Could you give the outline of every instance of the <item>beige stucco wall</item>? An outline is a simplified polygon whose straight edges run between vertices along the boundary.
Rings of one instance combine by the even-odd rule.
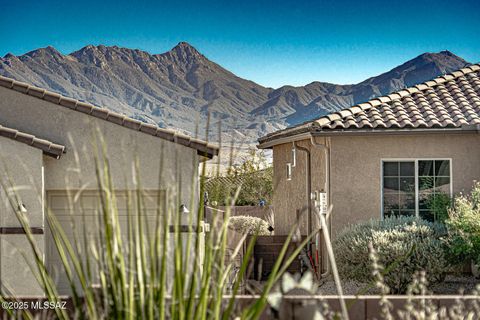
[[[177,187],[180,186],[180,203],[185,203],[192,214],[196,213],[198,202],[198,156],[196,150],[136,131],[33,97],[11,90],[0,87],[0,125],[13,128],[65,146],[67,151],[59,160],[43,155],[40,150],[12,141],[12,150],[0,154],[20,155],[23,149],[33,154],[26,166],[35,172],[31,173],[18,162],[11,170],[16,177],[34,178],[33,188],[25,193],[29,203],[42,195],[41,186],[37,182],[43,164],[44,170],[44,196],[51,191],[84,189],[89,190],[97,190],[97,178],[95,172],[93,137],[100,141],[100,135],[105,142],[114,188],[118,190],[134,189],[134,180],[139,181],[142,188],[152,190],[166,190],[170,200],[177,192]],[[10,283],[17,283],[17,288],[22,290],[34,282],[24,278],[24,273],[15,273],[15,260],[7,261],[12,245],[21,247],[25,244],[20,236],[14,236],[9,244],[2,244],[1,267],[0,274],[7,276]],[[44,225],[43,215],[35,215],[33,219],[40,227]],[[136,159],[138,159],[139,179],[133,179]],[[19,294],[28,295],[37,294],[37,291],[28,290],[28,292],[18,291]],[[2,211],[2,219],[9,223],[12,219]],[[40,236],[41,247],[49,244],[45,244],[45,236]],[[23,180],[16,179],[15,183],[23,183]],[[39,204],[39,211],[43,205]],[[192,207],[192,196],[194,202]]]
[[[275,234],[281,235],[289,233],[296,220],[296,211],[301,209],[307,206],[306,165],[306,153],[297,149],[296,154],[296,165],[292,170],[292,179],[287,182],[286,171],[286,167],[287,163],[292,162],[292,143],[274,146],[273,151],[274,179],[273,178],[274,189],[273,202],[275,214]],[[325,187],[325,177],[324,152],[318,148],[311,148],[309,140],[297,142],[299,146],[310,148],[312,167],[312,190],[323,190]],[[301,234],[307,234],[307,213],[305,212],[301,215],[300,222]],[[316,139],[320,143],[325,143],[325,139]]]
[[[331,136],[331,201],[333,205],[332,220],[332,229],[333,235],[346,225],[371,218],[381,218],[381,160],[391,158],[451,158],[453,193],[468,192],[471,188],[473,180],[480,180],[480,167],[477,162],[480,157],[480,148],[476,148],[480,142],[480,135],[471,133],[460,134],[399,135]],[[305,188],[305,167],[304,154],[298,153],[297,165],[293,170],[292,181],[286,181],[286,163],[291,161],[291,143],[274,146],[273,150],[274,158],[274,176],[275,190],[274,199],[276,234],[287,233],[294,220],[296,210],[306,204]],[[312,190],[323,188],[323,182],[324,173],[322,152],[317,149],[311,149],[313,165],[312,174]],[[302,141],[302,145],[309,145],[309,140]],[[323,138],[316,138],[320,143]]]
[[[332,138],[332,177],[331,186],[332,202],[334,206],[332,225],[333,234],[338,231],[347,224],[371,218],[381,218],[381,160],[391,158],[451,158],[452,184],[454,194],[470,191],[474,180],[480,180],[480,167],[477,162],[480,157],[480,134],[434,134],[427,135],[341,137]]]
[[[27,209],[26,217],[29,221],[31,227],[44,227],[43,212],[42,185],[42,151],[27,145],[0,136],[0,177],[1,183],[0,190],[0,227],[22,227],[11,205],[16,205],[16,196]],[[0,278],[1,290],[3,294],[10,292],[19,295],[37,295],[43,293],[40,288],[25,257],[33,263],[33,253],[25,235],[3,234],[0,237]],[[44,235],[33,235],[40,253],[44,253]],[[10,181],[14,184],[15,190],[10,189]],[[1,186],[5,186],[6,190]]]

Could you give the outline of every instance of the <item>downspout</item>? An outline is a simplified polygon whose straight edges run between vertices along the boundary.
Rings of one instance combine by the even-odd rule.
[[[347,306],[343,297],[343,291],[338,270],[336,266],[332,245],[331,247],[331,220],[327,223],[326,219],[328,219],[333,207],[330,200],[331,199],[330,190],[330,150],[331,146],[329,142],[329,138],[326,138],[325,145],[317,143],[313,135],[312,135],[310,140],[312,145],[315,147],[321,148],[325,153],[325,191],[327,194],[327,204],[328,208],[325,216],[320,212],[319,207],[315,208],[319,216],[320,221],[325,239],[327,252],[327,271],[320,276],[328,275],[330,263],[331,265],[332,273],[340,300],[340,304],[343,317],[348,320],[349,319]]]
[[[308,235],[311,234],[312,230],[312,216],[311,193],[311,188],[312,190],[311,183],[311,154],[309,149],[301,146],[296,143],[298,142],[293,142],[293,146],[297,149],[306,153],[306,180],[307,210],[308,216],[307,225],[307,229]]]
[[[300,146],[295,140],[293,143],[294,148],[295,148],[306,153],[306,187],[307,209],[308,214],[307,231],[309,236],[312,232],[313,227],[312,216],[313,216],[312,211],[312,190],[311,167],[311,153],[309,149],[305,147]],[[314,136],[310,136],[310,142],[313,147],[318,148],[323,150],[325,154],[325,177],[324,189],[327,194],[328,200],[329,208],[331,208],[330,203],[331,196],[330,195],[330,156],[329,145],[319,144],[321,143],[316,142]],[[320,274],[320,277],[326,277],[330,272],[330,268],[327,254],[326,261],[326,271]],[[327,228],[329,233],[331,233],[331,220],[328,221],[329,227]],[[320,251],[323,258],[323,247],[319,246]],[[311,252],[311,245],[313,244],[309,243],[309,251]],[[322,266],[318,266],[320,272]],[[318,245],[321,242],[317,240]]]
[[[313,134],[310,138],[310,142],[312,146],[323,150],[325,155],[325,176],[324,189],[327,194],[327,198],[329,211],[327,212],[328,227],[327,230],[331,238],[331,219],[328,219],[329,213],[330,215],[331,206],[330,183],[330,146],[328,140],[323,144],[316,142]],[[326,257],[326,271],[319,276],[323,277],[327,276],[330,272],[328,257],[328,254]],[[323,258],[323,245],[321,245],[320,250]]]

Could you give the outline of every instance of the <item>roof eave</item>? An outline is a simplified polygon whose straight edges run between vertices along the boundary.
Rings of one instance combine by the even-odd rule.
[[[213,157],[218,155],[219,150],[215,148],[208,148],[210,149],[202,150],[197,150],[197,156],[198,154],[201,158],[201,161],[207,161],[212,159]]]
[[[474,133],[479,133],[479,126],[469,126],[467,127],[456,127],[434,128],[397,128],[375,129],[365,129],[343,130],[320,130],[312,131],[311,134],[313,136],[321,136],[325,137],[334,136],[352,136],[375,135],[405,135],[428,134],[443,134],[447,133],[451,134]]]
[[[25,144],[31,147],[39,149],[46,155],[54,158],[59,159],[66,151],[66,147],[63,145],[57,144],[47,140],[38,138],[34,135],[20,131],[16,129],[11,128],[0,125],[0,136],[14,141],[20,143]]]
[[[274,146],[280,144],[290,143],[296,141],[304,140],[305,139],[309,139],[311,136],[311,132],[309,129],[309,131],[292,135],[288,135],[280,137],[276,137],[271,139],[268,139],[263,141],[259,141],[259,143],[257,146],[258,149],[270,149]]]
[[[404,128],[372,129],[337,130],[317,130],[313,129],[308,132],[287,136],[280,137],[262,142],[257,145],[257,148],[262,149],[271,149],[273,146],[308,139],[313,136],[331,137],[334,136],[355,136],[378,135],[407,135],[430,134],[444,134],[446,133],[451,134],[480,133],[480,126],[468,126],[466,127],[459,127],[453,128],[449,127],[443,128]]]

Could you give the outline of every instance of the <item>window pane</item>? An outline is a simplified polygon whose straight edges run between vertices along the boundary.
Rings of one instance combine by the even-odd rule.
[[[420,193],[419,196],[419,209],[422,210],[428,210],[428,203],[431,198],[431,197],[435,196],[431,193]]]
[[[415,167],[415,163],[413,162],[400,162],[400,176],[409,176],[414,177],[415,175],[414,169]]]
[[[404,194],[400,194],[399,201],[400,208],[403,210],[415,210],[415,194],[413,193],[408,193]]]
[[[427,210],[420,210],[419,213],[419,215],[421,218],[431,222],[435,221],[434,220],[434,214]]]
[[[433,177],[429,177],[425,176],[423,177],[419,177],[419,190],[422,191],[426,191],[433,192],[434,184],[434,179]]]
[[[438,193],[443,193],[450,194],[450,178],[448,177],[439,177],[435,179],[435,192]]]
[[[399,194],[397,193],[390,193],[384,195],[384,207],[388,207],[395,206],[398,208],[399,196]]]
[[[422,161],[418,161],[418,175],[421,176],[433,176],[434,174],[434,161],[432,160],[426,160]]]
[[[414,216],[415,214],[415,210],[402,210],[404,209],[400,210],[400,215],[405,216]]]
[[[400,180],[400,189],[401,191],[410,192],[415,192],[415,178],[407,178],[401,177]]]
[[[449,176],[450,174],[450,164],[449,160],[435,160],[435,176]]]
[[[388,211],[384,211],[384,217],[386,218],[394,216],[398,216],[399,214],[399,210],[392,210]]]
[[[399,182],[399,178],[390,178],[386,177],[388,178],[384,178],[384,192],[388,193],[391,192],[398,192],[399,188],[400,190]]]
[[[384,204],[383,202],[384,208],[384,212],[398,211],[399,207],[399,194],[393,193],[389,194],[384,194]]]
[[[398,176],[399,174],[399,163],[397,162],[384,162],[383,165],[383,172],[384,176]]]

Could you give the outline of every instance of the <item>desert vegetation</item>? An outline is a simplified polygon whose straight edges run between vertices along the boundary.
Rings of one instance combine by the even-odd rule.
[[[205,190],[208,194],[210,203],[222,206],[231,205],[230,200],[235,199],[234,204],[239,206],[252,205],[267,204],[271,204],[273,192],[273,169],[263,152],[258,152],[252,149],[249,153],[234,165],[233,164],[224,172],[217,171],[216,174],[210,177],[205,177]]]
[[[405,293],[415,273],[420,270],[428,270],[427,278],[430,284],[442,281],[449,267],[442,237],[446,237],[446,229],[442,224],[429,222],[413,217],[390,217],[383,220],[372,220],[352,225],[344,230],[334,241],[334,250],[341,275],[345,278],[367,283],[373,280],[369,247],[375,248],[377,256],[377,262],[386,267],[383,277],[385,284],[395,293]]]
[[[383,266],[382,281],[389,289],[390,293],[408,293],[410,284],[418,272],[423,272],[424,284],[434,285],[442,282],[447,274],[458,274],[462,269],[471,264],[472,270],[477,277],[480,260],[480,183],[475,182],[471,192],[467,194],[460,194],[452,199],[446,195],[442,194],[428,201],[429,209],[435,212],[437,222],[430,222],[414,217],[390,217],[383,220],[378,219],[352,225],[344,229],[334,241],[334,250],[336,254],[339,269],[344,279],[357,281],[361,283],[369,283],[375,280],[375,274],[370,273],[370,268],[372,261],[371,250],[375,251],[375,264]]]
[[[112,179],[109,160],[106,155],[106,146],[101,144],[95,157],[97,181],[101,200],[97,209],[98,227],[92,237],[85,232],[75,236],[73,241],[69,239],[53,212],[47,208],[46,219],[70,287],[74,307],[73,313],[59,308],[44,317],[64,319],[226,319],[238,317],[246,319],[257,319],[268,305],[267,296],[280,277],[295,258],[306,241],[290,256],[286,258],[287,248],[293,233],[289,236],[270,275],[258,299],[246,306],[239,307],[236,303],[236,297],[245,277],[254,242],[247,245],[238,270],[234,270],[233,262],[242,249],[246,235],[235,249],[233,255],[225,255],[229,226],[241,227],[245,233],[250,233],[255,240],[256,235],[265,231],[265,221],[241,222],[242,218],[230,217],[229,209],[212,224],[216,226],[211,232],[203,233],[204,206],[200,206],[189,215],[188,228],[190,232],[182,232],[179,227],[183,224],[179,211],[179,186],[171,186],[172,196],[166,199],[166,203],[158,203],[155,224],[145,220],[145,191],[136,178],[136,188],[127,193],[128,222],[127,229],[122,227],[119,218],[118,201]],[[13,194],[8,200],[22,226],[35,257],[31,267],[48,300],[54,302],[60,302],[61,298],[56,287],[54,276],[50,273],[29,227],[28,217],[22,212],[19,198]],[[27,310],[4,310],[13,318],[34,319],[33,315]],[[81,189],[69,198],[71,208],[75,207],[80,198]],[[14,181],[7,181],[1,186],[5,190],[15,190]],[[239,186],[230,199],[228,195],[226,201],[233,204],[240,193]],[[200,203],[203,203],[204,185],[201,179],[200,194]],[[223,297],[229,287],[229,297]],[[191,194],[192,208],[195,195]],[[205,175],[205,165],[201,173]]]
[[[126,231],[120,226],[115,187],[112,183],[109,164],[104,147],[96,156],[96,171],[101,200],[98,210],[98,241],[90,241],[82,234],[71,242],[51,211],[47,209],[46,218],[54,239],[54,243],[68,278],[74,305],[73,313],[58,309],[47,317],[63,319],[229,319],[238,317],[242,319],[258,319],[267,308],[279,308],[284,295],[288,295],[290,289],[303,288],[312,296],[318,293],[318,284],[308,273],[301,279],[290,276],[285,271],[311,237],[300,243],[291,255],[287,255],[288,245],[297,229],[294,225],[267,280],[254,300],[240,305],[237,298],[247,275],[255,237],[260,234],[269,234],[267,222],[250,217],[230,217],[228,206],[224,214],[211,232],[203,233],[201,228],[204,215],[204,207],[200,206],[189,217],[188,225],[191,232],[185,233],[180,232],[179,200],[175,197],[165,199],[166,203],[158,206],[156,225],[149,225],[144,219],[144,192],[139,181],[127,196],[129,227]],[[441,281],[452,264],[450,259],[474,260],[478,251],[478,207],[480,188],[477,183],[471,195],[457,197],[448,211],[449,217],[444,224],[428,222],[410,217],[392,218],[355,225],[343,231],[334,242],[333,248],[341,275],[359,280],[376,288],[381,295],[382,319],[391,319],[397,317],[386,295],[393,293],[405,293],[410,296],[429,294],[427,285]],[[61,301],[54,280],[29,229],[28,219],[19,208],[19,199],[11,196],[10,203],[23,227],[36,258],[32,268],[49,301]],[[455,314],[446,308],[440,309],[431,301],[418,305],[412,298],[401,312],[401,319],[426,319]],[[227,239],[230,227],[245,235],[231,255],[227,255]],[[329,309],[328,304],[321,304],[316,312],[326,318],[339,319],[346,316]],[[241,193],[241,185],[225,196],[226,203],[234,204]],[[239,267],[235,267],[233,262],[241,252],[248,233],[254,239],[246,245]],[[29,311],[9,311],[12,318],[33,318]],[[462,305],[456,305],[456,316],[475,316]],[[200,192],[202,204],[205,187],[203,178]],[[13,189],[13,181],[9,181],[2,188]],[[72,194],[70,201],[78,201],[78,194]],[[154,232],[144,232],[144,228],[152,228]]]
[[[450,261],[455,264],[467,263],[471,262],[474,268],[480,265],[480,183],[475,182],[473,189],[470,194],[464,195],[462,194],[455,198],[454,205],[449,211],[449,217],[445,222],[449,232],[447,240],[448,250]]]

